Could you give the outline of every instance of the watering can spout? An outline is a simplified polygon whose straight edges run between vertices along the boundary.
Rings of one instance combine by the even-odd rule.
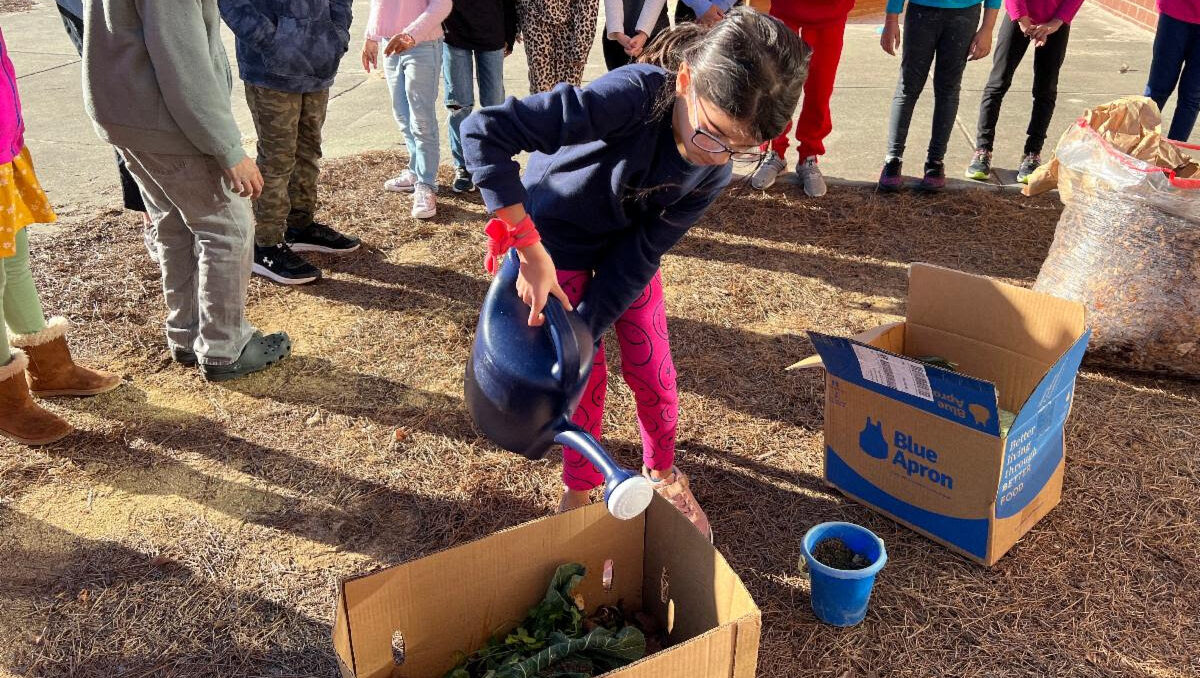
[[[649,480],[640,474],[635,473],[616,464],[604,448],[588,433],[571,423],[565,422],[562,429],[555,437],[556,442],[574,449],[584,456],[605,478],[605,501],[610,513],[618,519],[627,520],[635,517],[644,512],[652,500],[654,491]]]

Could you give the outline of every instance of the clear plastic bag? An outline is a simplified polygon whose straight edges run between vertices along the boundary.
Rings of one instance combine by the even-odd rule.
[[[1033,289],[1086,303],[1093,334],[1087,360],[1092,364],[1200,379],[1200,179],[1180,179],[1174,172],[1128,155],[1113,146],[1082,119],[1062,137],[1056,150],[1058,185],[1064,206],[1052,245]]]

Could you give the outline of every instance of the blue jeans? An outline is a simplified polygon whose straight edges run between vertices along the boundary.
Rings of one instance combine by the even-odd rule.
[[[1154,100],[1161,110],[1178,84],[1178,97],[1175,111],[1168,135],[1169,139],[1187,142],[1200,112],[1200,25],[1179,20],[1164,14],[1160,14],[1149,75],[1144,95]]]
[[[480,107],[486,107],[502,104],[504,97],[504,82],[503,77],[504,49],[491,51],[464,49],[444,44],[443,73],[446,88],[445,104],[449,112],[449,136],[451,153],[456,167],[461,168],[465,166],[459,129],[462,122],[472,112],[475,102],[474,92],[476,76],[478,80]]]
[[[442,56],[442,39],[421,42],[404,52],[383,58],[384,72],[392,99],[393,114],[403,136],[410,158],[410,167],[419,182],[436,189],[439,158],[438,125],[436,117],[436,107]],[[381,52],[387,40],[380,40]]]

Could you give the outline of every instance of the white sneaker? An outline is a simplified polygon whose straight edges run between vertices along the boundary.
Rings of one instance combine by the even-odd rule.
[[[436,216],[436,195],[433,188],[423,183],[417,183],[415,186],[413,199],[412,216],[418,219],[428,219]]]
[[[414,191],[414,186],[418,183],[416,175],[410,169],[405,169],[396,177],[386,180],[384,184],[385,190],[395,192],[410,193]]]
[[[804,192],[811,197],[820,197],[825,195],[827,191],[827,186],[818,165],[818,160],[817,156],[809,156],[798,166],[796,171],[798,176],[802,181]]]
[[[783,173],[786,169],[786,161],[773,151],[770,151],[760,165],[751,176],[750,184],[754,189],[761,190],[765,190],[775,183],[779,174]]]

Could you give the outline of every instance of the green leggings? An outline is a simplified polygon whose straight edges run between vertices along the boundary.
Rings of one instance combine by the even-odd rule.
[[[16,252],[13,256],[0,259],[0,313],[5,321],[0,324],[0,365],[7,365],[11,359],[11,353],[5,328],[5,323],[13,332],[24,334],[38,332],[46,326],[42,306],[32,278],[29,260],[29,246],[27,229],[21,229],[16,236]]]

